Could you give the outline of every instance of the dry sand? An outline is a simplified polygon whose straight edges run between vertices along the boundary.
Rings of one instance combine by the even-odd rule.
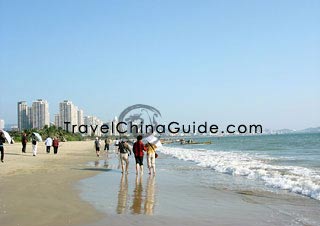
[[[46,154],[45,147],[41,142],[38,147],[38,154],[36,157],[32,156],[31,144],[28,142],[26,155],[21,153],[21,144],[5,145],[5,162],[0,164],[0,221],[1,226],[8,226],[19,225],[23,226],[52,225],[56,226],[71,225],[95,221],[102,217],[91,205],[81,200],[77,192],[74,188],[74,182],[87,177],[93,176],[99,172],[95,171],[82,170],[88,161],[92,161],[97,159],[93,146],[93,141],[85,142],[69,142],[61,143],[59,150],[58,155],[54,155],[52,150],[50,154]]]

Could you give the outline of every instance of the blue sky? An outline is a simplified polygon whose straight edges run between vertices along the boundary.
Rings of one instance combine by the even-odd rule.
[[[48,99],[51,116],[58,111],[58,102],[68,98],[84,110],[86,115],[96,115],[104,120],[108,120],[117,115],[127,106],[139,103],[152,105],[160,110],[165,121],[176,120],[183,122],[207,120],[218,124],[237,123],[260,123],[269,128],[294,128],[298,129],[320,125],[320,1],[183,1],[176,0],[142,1],[82,1],[78,0],[60,1],[31,1],[0,0],[0,66],[1,84],[0,115],[7,123],[16,123],[16,103],[21,100],[32,101],[39,98]]]

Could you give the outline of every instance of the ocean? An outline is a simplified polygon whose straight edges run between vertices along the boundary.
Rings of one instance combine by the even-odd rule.
[[[160,151],[161,153],[182,161],[189,162],[195,167],[190,177],[196,176],[201,178],[201,183],[210,186],[221,186],[229,189],[266,190],[277,193],[286,192],[290,192],[315,199],[320,201],[320,133],[314,134],[294,134],[272,135],[246,136],[232,136],[201,138],[193,139],[200,142],[207,141],[211,141],[211,144],[188,145],[174,144],[166,145]],[[196,172],[201,170],[201,174]]]

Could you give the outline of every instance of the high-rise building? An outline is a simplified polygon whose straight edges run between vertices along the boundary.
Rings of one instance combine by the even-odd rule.
[[[60,120],[60,115],[59,114],[55,114],[54,117],[54,124],[57,128],[60,127],[60,123],[61,125]]]
[[[5,121],[2,119],[0,119],[0,129],[4,129],[5,127]]]
[[[78,124],[77,122],[78,126],[85,124],[84,123],[84,119],[83,110],[79,109],[77,112],[78,116]]]
[[[78,123],[78,107],[74,105],[71,101],[65,100],[59,104],[59,117],[60,115],[59,122],[59,127],[62,127],[65,131],[67,127],[68,126],[64,123],[66,122],[70,122],[71,125],[77,125]],[[70,128],[69,129],[70,131]]]
[[[101,120],[94,116],[85,116],[84,119],[84,124],[88,126],[88,131],[87,135],[91,135],[100,136],[102,135],[100,128],[103,123]],[[93,133],[92,129],[91,129],[90,125],[97,126],[97,128],[94,134]]]
[[[48,103],[46,100],[38,99],[38,100],[33,102],[32,105],[32,128],[42,129],[45,125],[51,126],[50,125],[49,104]]]
[[[32,114],[32,106],[29,106],[28,109],[28,118],[29,128],[32,128],[33,127]]]
[[[18,123],[18,127],[19,131],[22,131],[26,129],[30,129],[32,127],[31,120],[30,108],[28,106],[26,101],[20,101],[19,103],[18,101],[17,107]]]

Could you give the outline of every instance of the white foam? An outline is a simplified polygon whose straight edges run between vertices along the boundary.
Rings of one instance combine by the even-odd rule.
[[[320,171],[309,169],[304,167],[294,166],[288,166],[272,165],[267,163],[266,158],[256,155],[251,155],[246,153],[205,150],[200,151],[192,149],[187,149],[175,147],[164,147],[159,151],[165,154],[170,155],[184,161],[192,161],[203,167],[209,167],[219,172],[226,173],[233,175],[242,176],[252,179],[261,180],[268,186],[280,189],[284,189],[319,200],[320,200]]]

